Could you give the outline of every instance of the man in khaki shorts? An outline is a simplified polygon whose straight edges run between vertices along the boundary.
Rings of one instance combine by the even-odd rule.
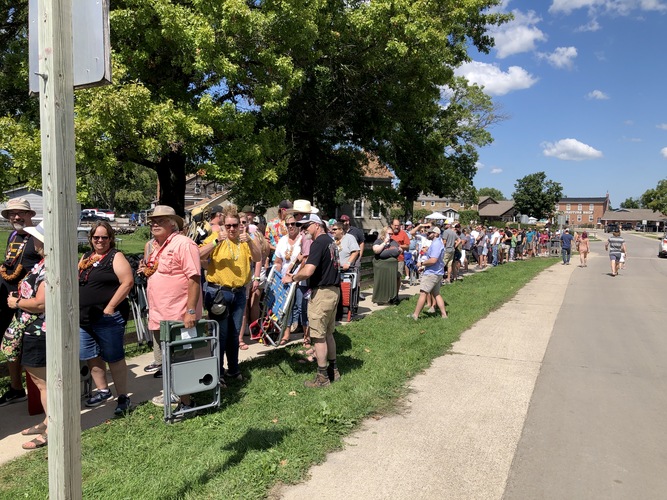
[[[295,274],[286,274],[283,278],[283,283],[298,282],[307,278],[311,292],[311,297],[308,309],[308,318],[311,341],[313,345],[318,365],[317,374],[313,381],[306,381],[304,385],[310,388],[319,388],[326,387],[340,379],[340,374],[336,365],[336,343],[333,335],[335,328],[335,316],[340,295],[340,274],[337,247],[335,243],[327,233],[324,224],[317,214],[311,213],[305,215],[296,223],[300,228],[307,231],[313,241],[305,265]]]
[[[414,313],[408,316],[417,321],[421,311],[426,303],[428,294],[432,294],[440,312],[441,318],[447,318],[444,300],[440,293],[440,288],[444,273],[444,256],[445,250],[439,228],[435,227],[428,228],[427,236],[431,243],[425,256],[425,260],[421,263],[420,267],[423,271],[420,283],[420,295],[417,302]]]

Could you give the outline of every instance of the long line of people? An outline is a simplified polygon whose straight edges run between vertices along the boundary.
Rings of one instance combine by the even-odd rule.
[[[171,207],[158,205],[148,218],[151,234],[136,272],[147,279],[148,327],[154,338],[154,359],[144,370],[162,377],[162,359],[159,334],[161,321],[182,321],[190,329],[205,314],[220,325],[220,385],[244,379],[239,364],[239,351],[247,349],[246,338],[253,323],[259,318],[262,287],[272,266],[283,274],[283,283],[298,283],[294,303],[280,345],[286,345],[301,328],[308,353],[319,364],[316,380],[306,382],[307,387],[323,387],[339,379],[332,325],[342,314],[340,295],[340,273],[358,272],[365,243],[363,232],[351,225],[348,215],[326,223],[308,200],[282,201],[278,207],[278,215],[263,228],[251,206],[239,211],[235,205],[211,208],[209,231],[198,243],[183,234],[185,221]],[[543,233],[529,230],[477,226],[463,229],[459,224],[444,224],[442,228],[425,221],[415,226],[395,220],[381,231],[372,246],[374,275],[373,302],[398,304],[402,277],[415,269],[422,274],[419,299],[412,317],[416,320],[424,307],[446,319],[445,305],[439,292],[441,284],[460,280],[459,272],[473,260],[482,268],[537,255],[541,253]],[[97,407],[114,398],[106,378],[108,365],[116,394],[115,414],[121,416],[132,410],[124,348],[124,336],[130,308],[127,299],[135,280],[130,263],[116,247],[114,228],[106,221],[94,222],[89,233],[90,250],[84,253],[78,264],[80,307],[80,359],[88,364],[97,391],[83,403],[88,407]],[[0,406],[26,400],[21,378],[23,366],[37,386],[46,412],[46,326],[44,306],[44,283],[43,224],[33,225],[35,213],[24,198],[11,199],[1,214],[13,225],[0,275],[0,327],[4,331],[2,349],[8,361],[11,387],[0,398]],[[25,436],[36,436],[22,446],[29,450],[47,445],[47,419],[21,432]],[[183,411],[196,406],[191,395],[158,395],[151,400],[155,405],[178,404]]]

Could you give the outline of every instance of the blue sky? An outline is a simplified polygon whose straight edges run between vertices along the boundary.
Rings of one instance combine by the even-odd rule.
[[[608,191],[614,209],[627,198],[637,198],[667,176],[667,55],[665,47],[665,28],[667,21],[667,0],[506,0],[500,10],[514,13],[516,20],[492,31],[497,44],[488,55],[472,52],[473,62],[458,69],[457,73],[482,86],[508,118],[489,129],[495,142],[480,150],[480,159],[474,183],[477,188],[494,186],[510,199],[517,180],[533,172],[544,171],[548,179],[561,183],[564,195],[571,197],[603,197]]]

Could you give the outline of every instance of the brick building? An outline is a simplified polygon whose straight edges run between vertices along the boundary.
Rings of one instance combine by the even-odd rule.
[[[603,215],[609,210],[610,202],[608,194],[604,197],[584,197],[580,198],[576,197],[566,197],[560,200],[556,207],[556,212],[565,216],[566,220],[566,224],[575,227],[591,227],[600,228],[604,225],[603,220]]]

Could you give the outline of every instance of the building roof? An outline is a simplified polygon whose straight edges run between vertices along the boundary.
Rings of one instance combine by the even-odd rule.
[[[625,221],[630,222],[646,220],[650,222],[661,221],[667,220],[667,216],[653,210],[647,209],[619,209],[615,210],[606,210],[601,219],[604,221],[619,221],[623,222]]]
[[[492,217],[499,217],[504,215],[514,209],[514,200],[504,200],[491,204],[487,205],[478,210],[481,217],[491,218]]]
[[[558,204],[577,203],[603,203],[608,201],[608,197],[566,197],[559,200]]]
[[[376,156],[369,153],[367,153],[368,163],[362,166],[363,170],[363,177],[367,179],[387,179],[394,180],[394,174],[388,169],[386,165],[380,163],[380,162]]]

